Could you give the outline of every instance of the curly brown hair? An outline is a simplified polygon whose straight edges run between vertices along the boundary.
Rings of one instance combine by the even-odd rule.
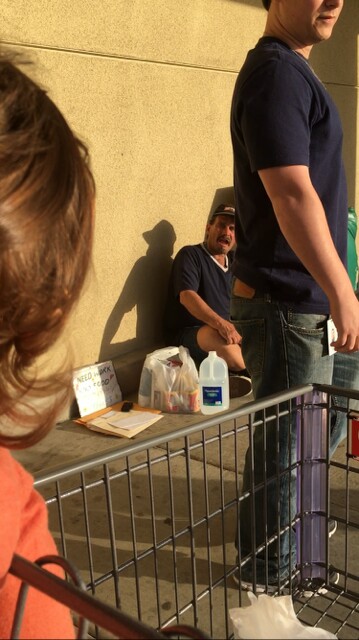
[[[33,370],[38,357],[49,349],[59,337],[70,312],[79,297],[90,263],[93,232],[93,215],[95,187],[86,146],[73,133],[61,112],[43,89],[25,74],[8,54],[0,53],[0,346],[0,444],[10,448],[21,448],[39,441],[54,424],[59,409],[68,398],[71,379],[70,370],[53,374],[45,380],[40,380]]]

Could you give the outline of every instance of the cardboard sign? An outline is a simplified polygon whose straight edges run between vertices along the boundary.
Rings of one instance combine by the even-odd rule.
[[[103,362],[73,370],[73,386],[81,417],[88,415],[111,405],[122,400],[122,393],[117,380],[112,361]]]

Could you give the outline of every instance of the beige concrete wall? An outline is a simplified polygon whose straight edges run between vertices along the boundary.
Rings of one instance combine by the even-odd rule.
[[[205,221],[214,201],[221,199],[232,184],[232,158],[229,128],[229,109],[235,78],[247,51],[262,34],[266,14],[259,0],[91,0],[18,0],[2,4],[2,41],[16,47],[36,62],[36,74],[62,109],[73,127],[89,146],[97,185],[96,235],[91,276],[68,329],[77,366],[120,355],[153,343],[159,336],[159,325],[167,279],[172,257],[183,244],[202,240]],[[312,60],[337,102],[342,114],[346,138],[345,159],[348,171],[350,199],[359,207],[357,172],[358,158],[358,0],[347,0],[343,20],[331,43],[321,45]],[[61,356],[59,345],[51,355],[54,362]]]
[[[330,40],[314,48],[311,57],[311,63],[333,97],[340,111],[344,130],[344,158],[347,172],[349,204],[359,209],[359,182],[357,178],[358,170],[358,90],[359,68],[359,2],[355,0],[345,0],[343,12]]]

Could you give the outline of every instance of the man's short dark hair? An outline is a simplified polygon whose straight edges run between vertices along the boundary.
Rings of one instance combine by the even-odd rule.
[[[262,0],[262,3],[265,9],[268,10],[269,10],[270,4],[271,4],[271,0]]]

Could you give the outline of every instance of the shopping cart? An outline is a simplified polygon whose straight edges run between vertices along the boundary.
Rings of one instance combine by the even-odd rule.
[[[129,444],[119,450],[87,458],[36,477],[35,485],[44,496],[48,505],[50,527],[62,555],[78,567],[89,593],[98,601],[155,630],[162,630],[171,625],[186,625],[200,629],[212,638],[232,638],[233,634],[229,618],[229,609],[248,604],[247,595],[236,584],[232,577],[249,559],[238,557],[234,544],[241,504],[249,496],[243,494],[241,486],[245,450],[252,444],[254,428],[266,429],[269,422],[278,423],[285,416],[297,422],[302,458],[290,461],[298,479],[298,511],[291,525],[298,533],[299,562],[293,568],[293,576],[288,585],[292,594],[298,618],[304,623],[325,628],[341,638],[359,638],[359,499],[358,405],[359,393],[314,385],[307,385],[227,412],[164,435]],[[334,456],[329,458],[328,436],[336,398],[340,390],[341,410],[348,423],[348,437],[338,448]],[[327,587],[321,595],[305,599],[299,585],[311,575],[321,575]],[[338,524],[337,533],[328,541],[326,533],[329,519],[335,519]],[[90,628],[91,637],[105,637],[97,620]],[[334,569],[339,575],[339,584],[331,583],[330,576]],[[265,540],[261,548],[253,546],[252,557],[261,551],[270,542]],[[249,498],[254,502],[258,488],[253,486]],[[313,452],[308,461],[308,449]]]
[[[201,640],[210,640],[208,635],[200,630],[186,625],[178,625],[168,626],[162,631],[158,631],[135,619],[123,612],[107,605],[87,593],[81,578],[76,568],[64,558],[53,556],[46,556],[33,563],[18,555],[14,555],[10,569],[10,573],[21,580],[21,585],[13,619],[13,623],[10,636],[12,640],[22,637],[22,625],[29,588],[34,588],[68,607],[73,612],[75,625],[77,629],[76,637],[80,640],[91,638],[90,622],[106,632],[106,639],[110,633],[112,638],[139,640],[145,639],[164,640],[174,637],[190,638]],[[45,568],[49,564],[57,564],[64,569],[73,582],[56,576]]]

